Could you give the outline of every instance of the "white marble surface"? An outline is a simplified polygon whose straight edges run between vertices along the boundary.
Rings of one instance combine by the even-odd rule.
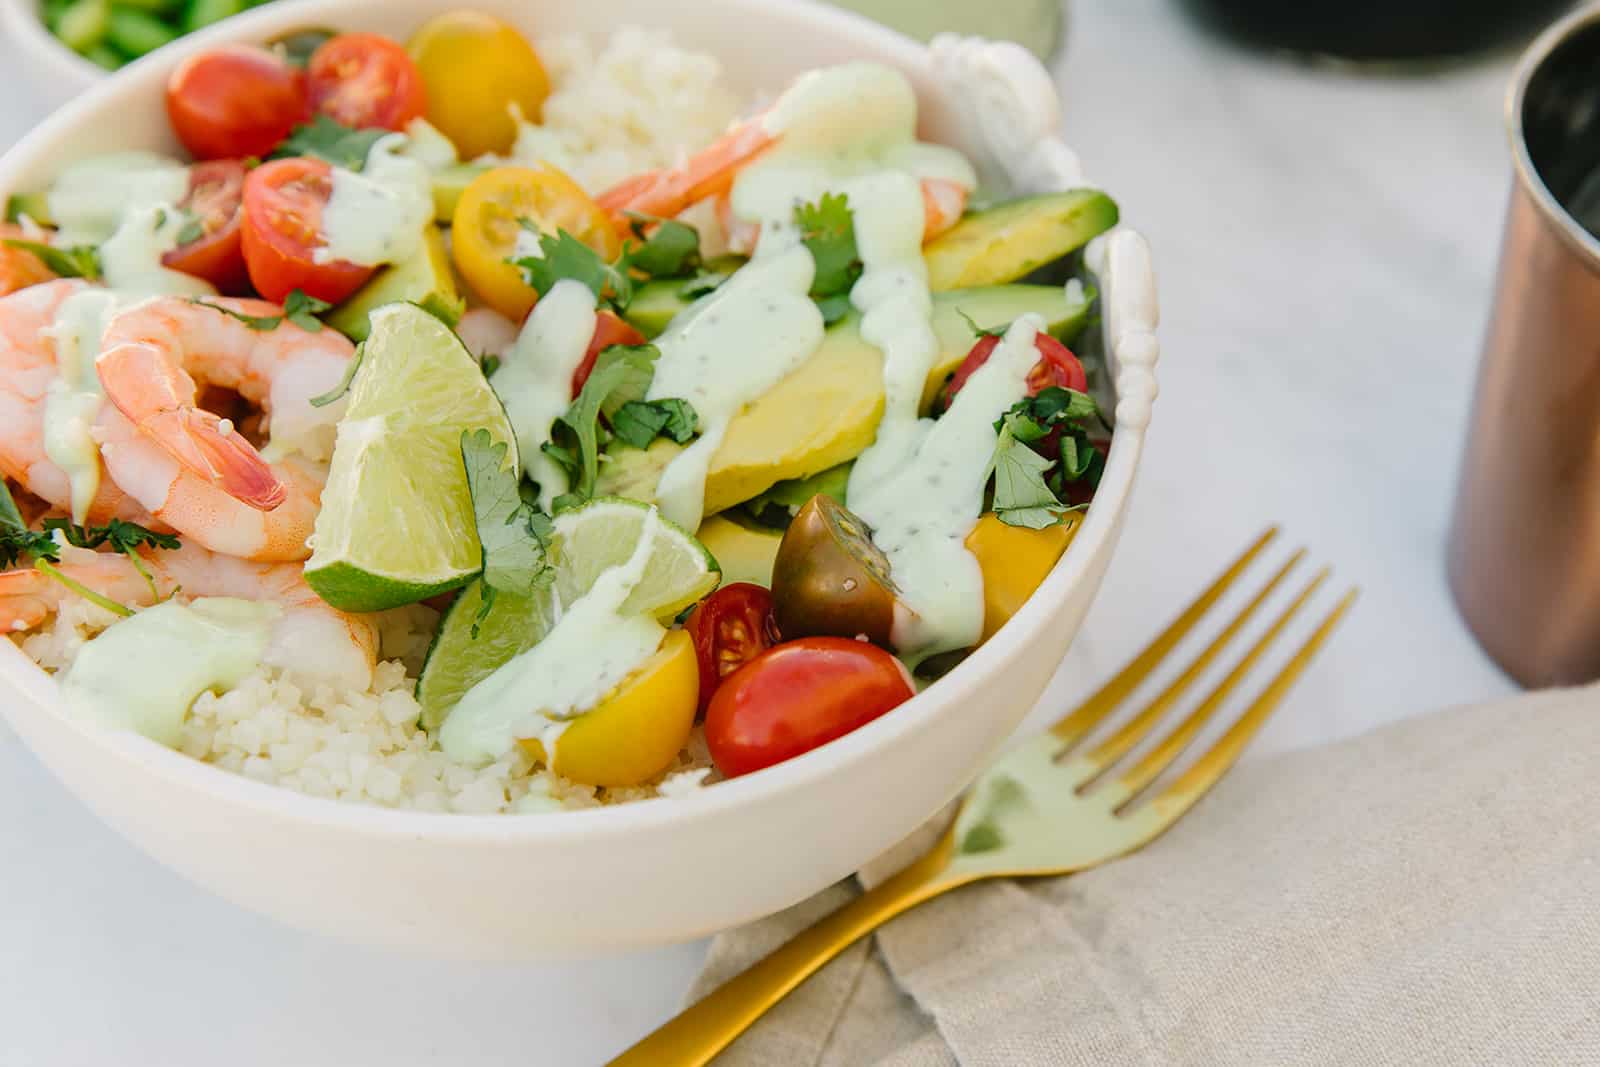
[[[1222,46],[1177,17],[1169,0],[1083,0],[1074,7],[1069,50],[1058,65],[1071,141],[1155,246],[1163,297],[1164,384],[1143,479],[1119,558],[1047,705],[1059,709],[1132,651],[1175,605],[1270,518],[1367,589],[1358,611],[1265,734],[1254,753],[1310,744],[1440,705],[1498,695],[1511,686],[1478,652],[1452,611],[1440,551],[1507,182],[1499,109],[1509,56],[1415,77],[1307,67]],[[671,1013],[702,951],[694,945],[616,960],[545,966],[477,966],[406,959],[297,934],[208,897],[133,851],[66,795],[9,734],[0,737],[0,1019],[0,1064],[457,1064],[597,1063]],[[0,143],[8,143],[38,115],[11,87],[0,99]]]

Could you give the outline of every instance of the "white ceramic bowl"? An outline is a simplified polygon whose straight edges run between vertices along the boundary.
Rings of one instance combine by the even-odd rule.
[[[42,105],[54,108],[109,77],[109,72],[76,53],[49,32],[39,15],[39,0],[0,0],[0,32],[4,33],[9,75],[19,75]]]
[[[1099,493],[1071,549],[1013,621],[927,692],[844,738],[782,765],[682,797],[593,810],[530,816],[469,816],[405,813],[312,798],[224,773],[140,737],[83,726],[65,715],[54,683],[9,643],[0,640],[0,705],[15,730],[71,791],[141,848],[190,879],[237,903],[306,929],[437,954],[486,957],[587,954],[690,939],[782,909],[853,871],[912,831],[969,781],[1034,704],[1080,625],[1112,554],[1138,466],[1156,387],[1155,295],[1147,247],[1126,228],[1098,242],[1093,255],[1105,304],[1104,327],[1116,393],[1116,433]],[[714,0],[678,5],[649,0],[474,0],[537,37],[572,31],[603,33],[622,23],[668,26],[679,42],[720,55],[731,84],[744,91],[775,90],[803,69],[866,56],[904,69],[921,95],[924,135],[966,150],[990,182],[1028,192],[1082,185],[1075,158],[1058,138],[1059,110],[1051,81],[1030,55],[1016,46],[946,38],[928,49],[861,19],[812,4]],[[38,187],[73,158],[120,148],[174,149],[162,106],[162,80],[183,56],[221,41],[264,39],[304,24],[382,31],[403,38],[428,15],[456,6],[460,0],[307,0],[271,5],[195,36],[90,90],[0,159],[0,193]]]

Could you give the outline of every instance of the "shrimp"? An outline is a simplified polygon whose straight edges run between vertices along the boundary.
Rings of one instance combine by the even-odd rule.
[[[148,581],[131,559],[120,554],[64,548],[57,569],[67,577],[104,596],[130,607],[146,607],[176,593],[186,597],[230,597],[274,604],[283,609],[272,628],[263,662],[302,678],[360,690],[370,688],[378,651],[377,629],[371,617],[342,613],[321,600],[305,581],[301,566],[293,563],[257,563],[217,554],[191,544],[176,550],[141,552],[141,563],[151,576]],[[0,630],[18,632],[35,629],[77,593],[42,570],[25,569],[0,572]]]
[[[737,173],[779,143],[780,136],[767,130],[762,122],[765,112],[734,126],[724,136],[676,166],[644,173],[627,179],[596,197],[596,202],[617,218],[620,226],[626,227],[629,214],[671,218],[703,200],[716,198],[718,214],[734,251],[752,251],[758,232],[756,227],[733,220],[728,199]],[[924,242],[950,229],[963,215],[970,190],[949,179],[924,178],[920,181],[924,208]]]
[[[0,475],[10,479],[63,514],[72,510],[72,488],[69,474],[49,457],[44,440],[48,391],[59,374],[54,347],[46,333],[63,301],[89,286],[79,279],[61,279],[38,284],[0,298]],[[114,517],[148,526],[155,525],[151,516],[113,482],[102,478],[95,496],[87,510],[87,521],[99,523]]]
[[[249,506],[268,512],[285,503],[289,490],[273,469],[230,422],[198,406],[199,383],[230,389],[266,413],[275,450],[299,452],[319,461],[329,458],[342,405],[313,406],[310,400],[338,386],[355,351],[348,340],[330,328],[311,332],[284,318],[281,307],[259,300],[216,298],[207,305],[172,296],[143,303],[114,317],[106,330],[95,366],[108,399],[137,428],[160,444],[181,466]],[[271,329],[258,329],[240,317],[278,317]]]
[[[33,253],[25,249],[0,244],[0,295],[5,295],[57,278],[56,274],[51,270]],[[0,241],[29,237],[28,233],[20,226],[10,223],[0,223]]]
[[[251,561],[302,561],[310,555],[308,540],[314,529],[326,471],[301,457],[287,457],[270,467],[275,481],[285,489],[283,503],[265,512],[232,496],[227,491],[188,469],[153,437],[141,431],[114,404],[103,404],[93,430],[107,474],[157,521],[210,550]]]

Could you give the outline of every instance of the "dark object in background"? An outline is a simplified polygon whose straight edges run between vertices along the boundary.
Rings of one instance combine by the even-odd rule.
[[[1201,20],[1223,32],[1259,46],[1367,60],[1390,60],[1459,55],[1483,50],[1530,35],[1571,5],[1571,0],[1181,0]]]
[[[1600,8],[1594,6],[1559,24],[1536,42],[1518,68],[1506,105],[1514,178],[1491,320],[1484,345],[1449,547],[1449,580],[1463,617],[1488,654],[1517,681],[1529,686],[1576,684],[1600,677],[1600,344],[1600,219],[1574,217],[1600,199]]]

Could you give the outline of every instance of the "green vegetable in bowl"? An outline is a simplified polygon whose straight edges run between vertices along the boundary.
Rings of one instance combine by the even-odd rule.
[[[189,33],[264,2],[260,0],[42,0],[39,13],[46,26],[62,43],[95,64],[112,71]]]

